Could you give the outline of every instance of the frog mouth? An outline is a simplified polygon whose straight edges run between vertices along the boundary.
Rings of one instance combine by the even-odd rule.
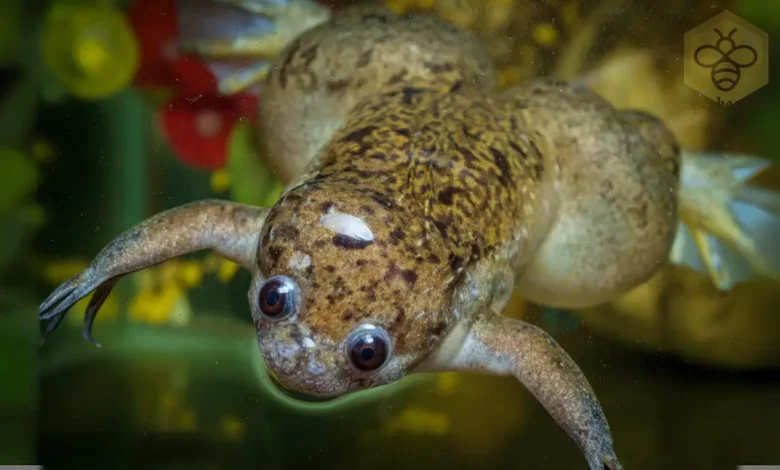
[[[268,374],[274,387],[285,395],[295,400],[308,403],[323,403],[333,401],[339,397],[319,396],[291,390],[285,387],[281,384],[273,373],[269,369]]]

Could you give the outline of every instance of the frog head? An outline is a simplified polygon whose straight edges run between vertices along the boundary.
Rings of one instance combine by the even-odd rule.
[[[398,208],[392,197],[367,190],[319,184],[297,188],[285,195],[270,212],[261,233],[257,254],[257,270],[248,297],[261,351],[274,378],[286,389],[316,397],[331,397],[390,383],[406,375],[432,352],[450,325],[448,297],[443,289],[451,272],[442,240],[428,233],[423,225]]]

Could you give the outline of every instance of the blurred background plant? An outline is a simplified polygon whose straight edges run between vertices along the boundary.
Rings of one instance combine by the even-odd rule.
[[[81,301],[38,357],[39,328],[35,307],[51,288],[80,271],[109,239],[151,214],[198,198],[217,197],[270,206],[281,190],[254,135],[258,86],[229,96],[218,92],[219,69],[180,49],[182,8],[202,0],[6,0],[0,8],[0,354],[0,463],[32,463],[101,468],[114,459],[131,467],[170,459],[234,463],[238,469],[260,460],[269,468],[288,468],[294,463],[340,466],[346,459],[367,464],[382,454],[383,468],[410,464],[397,449],[407,449],[420,466],[437,462],[443,453],[466,465],[516,463],[518,438],[547,450],[536,466],[563,468],[580,461],[576,449],[557,450],[563,439],[518,385],[503,379],[444,374],[330,409],[296,405],[268,383],[258,357],[245,301],[248,278],[232,263],[212,255],[187,257],[135,274],[119,285],[97,317],[95,336],[107,346],[99,351],[76,334],[88,299]],[[620,436],[618,446],[638,468],[728,468],[722,462],[743,458],[780,460],[769,431],[737,437],[737,423],[689,446],[714,417],[689,412],[696,399],[731,411],[724,414],[746,426],[780,422],[780,409],[769,398],[780,389],[772,380],[715,375],[699,364],[740,370],[778,368],[777,317],[771,314],[780,294],[775,285],[742,286],[729,296],[721,296],[700,276],[669,267],[648,285],[605,308],[573,313],[540,310],[514,298],[508,314],[537,321],[554,333],[588,372]],[[770,84],[726,112],[683,85],[678,61],[684,30],[728,7],[775,37],[780,34],[780,4],[758,0],[705,1],[386,0],[398,12],[424,11],[439,14],[481,37],[499,68],[502,86],[542,73],[571,78],[597,69],[593,87],[617,105],[642,107],[674,122],[675,131],[688,149],[729,149],[764,156],[780,155],[776,127],[780,87]],[[715,456],[704,448],[718,439],[732,439],[739,447]],[[297,449],[302,434],[311,439],[337,436],[329,452],[316,442]],[[591,331],[631,346],[594,347]],[[681,370],[667,364],[672,356],[698,364]],[[770,47],[773,76],[780,74],[778,47]],[[81,436],[91,436],[105,450],[88,451]],[[656,412],[668,418],[651,428],[636,425],[653,419]],[[273,22],[259,22],[258,32],[273,31]],[[666,432],[678,436],[680,445],[658,437]],[[749,422],[743,416],[761,412],[762,419]],[[348,2],[322,2],[337,9]],[[635,355],[636,345],[651,354]],[[148,449],[137,454],[131,444]]]

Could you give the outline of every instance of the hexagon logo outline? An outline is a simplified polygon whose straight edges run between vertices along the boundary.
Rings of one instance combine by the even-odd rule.
[[[684,82],[691,88],[724,106],[729,106],[758,90],[769,83],[769,38],[767,33],[728,10],[722,12],[686,32],[684,38]]]

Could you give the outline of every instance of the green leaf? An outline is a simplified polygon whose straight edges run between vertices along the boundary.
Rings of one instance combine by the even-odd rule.
[[[0,65],[5,66],[14,61],[17,57],[20,42],[23,40],[22,3],[20,0],[6,0],[3,5],[3,13],[0,17]]]
[[[13,210],[0,213],[0,227],[4,227],[0,232],[0,274],[14,261],[14,259],[18,256],[24,241],[29,232],[30,227],[26,224],[19,210]]]
[[[17,205],[22,201],[33,193],[37,187],[39,180],[38,170],[34,163],[29,158],[19,151],[12,148],[0,148],[0,210],[5,210]]]
[[[278,198],[282,189],[282,185],[274,176],[272,171],[262,156],[254,139],[253,130],[249,122],[240,122],[235,126],[228,143],[228,152],[227,167],[231,182],[231,196],[235,201],[247,204],[266,207],[273,204]]]
[[[26,140],[33,127],[39,102],[39,80],[34,74],[26,72],[13,83],[10,90],[4,92],[4,98],[0,106],[0,145],[22,145]],[[5,156],[0,156],[1,160]]]
[[[780,29],[780,2],[761,0],[741,0],[737,5],[735,13],[741,16],[746,20],[768,31],[771,40],[772,35]]]

